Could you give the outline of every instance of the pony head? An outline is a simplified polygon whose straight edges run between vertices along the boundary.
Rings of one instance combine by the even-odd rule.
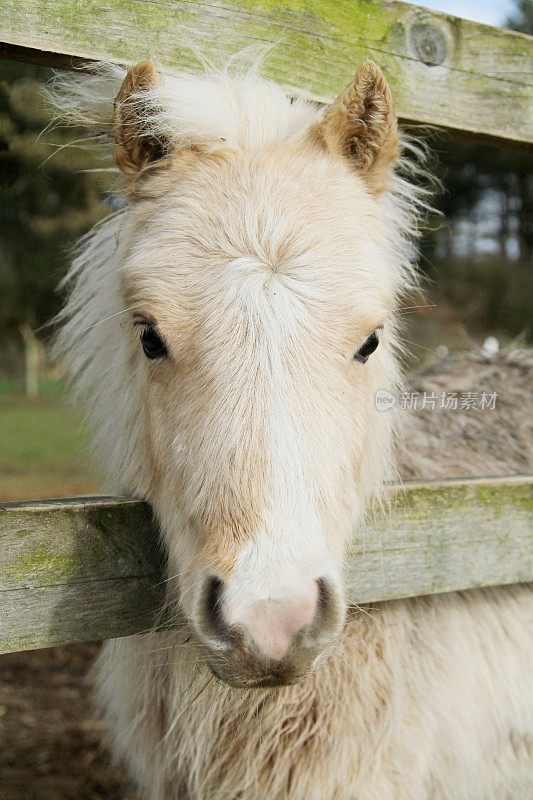
[[[112,130],[116,162],[124,175],[129,204],[83,240],[68,281],[71,288],[59,343],[88,407],[101,457],[108,468],[112,488],[144,498],[154,506],[168,554],[169,582],[208,665],[225,682],[241,686],[283,685],[299,680],[331,648],[343,625],[345,612],[343,561],[348,542],[370,496],[391,476],[392,415],[375,408],[377,390],[394,391],[398,377],[395,351],[397,300],[412,280],[410,232],[416,201],[413,189],[393,172],[401,150],[391,92],[379,67],[366,61],[341,96],[325,110],[251,73],[191,75],[178,72],[160,73],[147,61],[124,74],[114,67],[80,78],[59,103],[71,114]]]

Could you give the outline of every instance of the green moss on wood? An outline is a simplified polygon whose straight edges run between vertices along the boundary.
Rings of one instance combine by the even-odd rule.
[[[62,580],[71,581],[76,577],[79,567],[79,558],[74,554],[57,554],[50,547],[41,546],[21,556],[17,562],[6,571],[11,578],[20,581],[22,586],[31,574],[33,582],[37,576],[40,585],[52,585],[58,583]]]
[[[64,55],[91,60],[109,60],[127,63],[149,57],[164,65],[198,69],[187,42],[196,42],[214,64],[246,46],[278,43],[266,60],[266,73],[283,85],[307,91],[318,100],[328,100],[342,90],[363,58],[373,58],[384,68],[393,89],[400,116],[407,121],[433,124],[495,137],[533,143],[533,116],[526,112],[533,102],[533,91],[527,66],[533,56],[533,38],[512,32],[506,32],[403,4],[376,0],[232,0],[209,4],[178,2],[154,3],[149,0],[87,0],[82,4],[65,0],[0,0],[1,41],[5,41],[4,55],[16,55],[20,47],[34,48],[49,55],[50,62],[65,65]],[[413,49],[412,33],[431,31],[444,46],[445,58],[440,66],[427,66]]]
[[[416,487],[407,487],[406,492],[398,491],[392,500],[394,512],[407,514],[412,519],[425,519],[438,512],[459,513],[467,506],[483,507],[486,511],[498,516],[512,508],[533,514],[533,487],[527,483],[508,483],[504,484],[492,483],[470,484],[467,482],[462,486],[455,485],[449,486],[444,485]]]

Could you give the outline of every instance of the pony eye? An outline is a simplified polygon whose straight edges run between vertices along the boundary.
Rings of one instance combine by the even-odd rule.
[[[369,357],[377,348],[379,344],[379,340],[376,331],[373,331],[367,339],[362,346],[357,352],[354,357],[355,360],[362,364],[366,363]]]
[[[143,329],[140,339],[143,350],[147,358],[152,359],[156,359],[164,357],[168,354],[167,348],[163,340],[152,325],[146,325]]]

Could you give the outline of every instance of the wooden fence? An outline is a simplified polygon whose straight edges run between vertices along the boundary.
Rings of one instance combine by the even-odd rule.
[[[141,502],[115,498],[85,498],[0,505],[0,528],[3,543],[0,558],[0,652],[36,648],[54,644],[127,635],[147,629],[154,623],[163,600],[164,585],[163,560],[149,507]],[[348,590],[351,601],[363,603],[533,579],[533,478],[517,477],[498,480],[479,479],[438,483],[408,483],[400,492],[393,487],[389,514],[377,510],[352,546],[348,572]]]
[[[190,67],[190,56],[183,48],[184,37],[201,43],[204,53],[216,57],[221,38],[226,49],[261,43],[277,43],[266,65],[269,75],[289,88],[304,90],[319,102],[330,100],[342,90],[361,60],[369,56],[381,64],[391,84],[403,122],[435,125],[468,135],[533,147],[533,37],[480,25],[395,1],[367,0],[229,0],[209,3],[165,0],[0,0],[0,56],[69,69],[99,59],[126,63],[150,57],[162,64]],[[157,620],[164,593],[164,561],[148,505],[118,498],[85,498],[0,505],[0,653],[55,644],[127,635],[147,629]],[[363,603],[462,589],[533,580],[533,477],[407,484],[401,492],[392,487],[391,515],[376,512],[352,546],[348,574],[349,595],[353,602]]]

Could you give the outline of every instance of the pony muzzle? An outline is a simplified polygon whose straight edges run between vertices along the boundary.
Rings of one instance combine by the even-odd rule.
[[[211,577],[207,581],[202,595],[196,628],[206,652],[206,661],[215,675],[230,685],[244,687],[288,685],[299,681],[308,673],[314,660],[331,644],[341,630],[344,619],[344,602],[330,579],[320,578],[304,583],[286,597],[265,597],[235,604],[226,601],[226,586],[218,577]]]

